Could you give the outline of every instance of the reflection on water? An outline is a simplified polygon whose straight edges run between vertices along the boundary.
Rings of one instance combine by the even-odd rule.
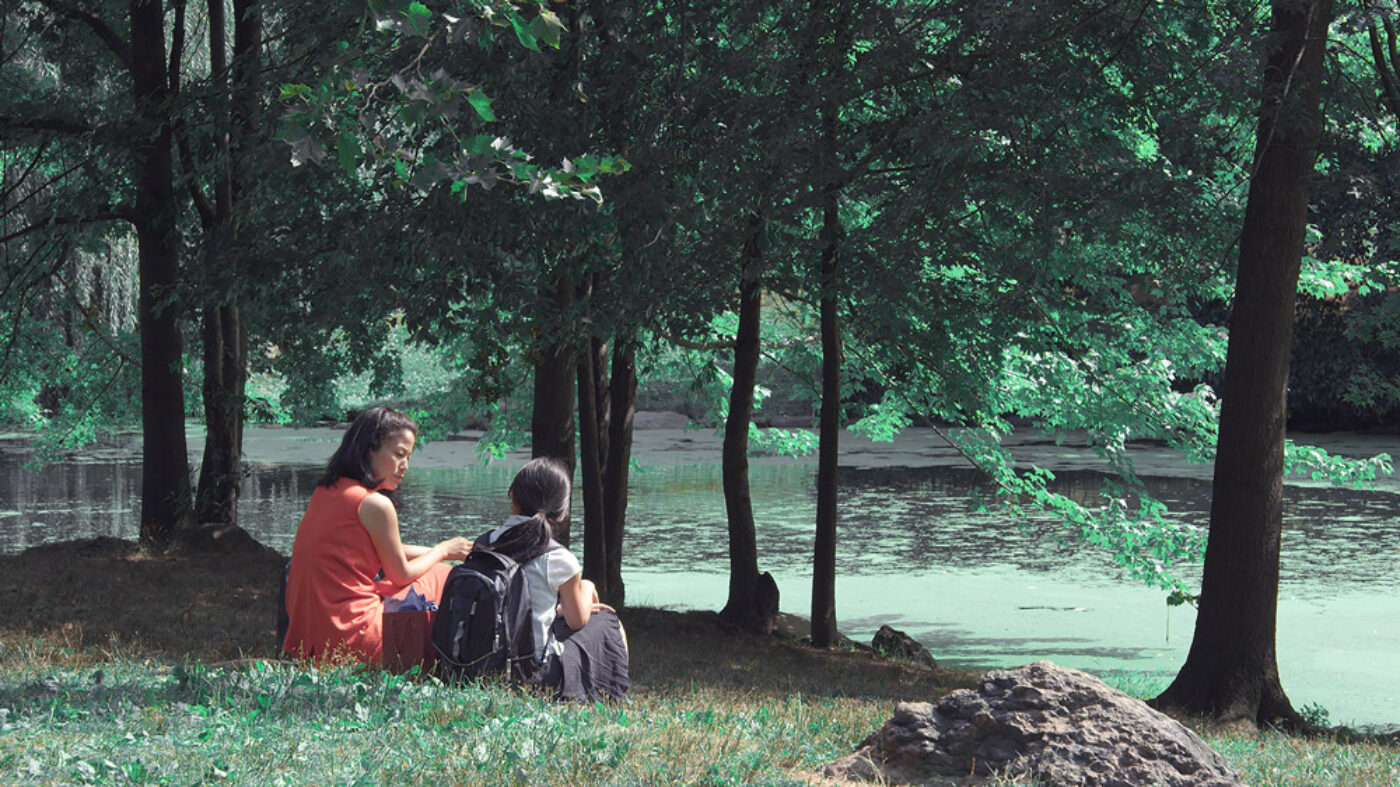
[[[919,468],[841,468],[838,605],[843,632],[866,639],[883,622],[906,629],[946,663],[966,666],[1011,665],[1042,657],[1096,671],[1128,669],[1169,678],[1184,660],[1194,621],[1190,608],[1166,608],[1163,592],[1126,579],[1104,551],[1061,541],[1062,525],[1046,518],[1018,525],[999,514],[979,512],[969,497],[981,482],[973,470],[924,466]],[[1400,550],[1400,496],[1392,492],[1287,486],[1278,632],[1280,666],[1294,703],[1319,702],[1338,720],[1372,723],[1395,722],[1393,710],[1377,698],[1395,694],[1377,687],[1394,686]],[[727,534],[719,468],[713,465],[647,466],[634,471],[623,555],[629,602],[717,609],[724,602]],[[0,446],[0,550],[9,554],[46,542],[102,535],[135,539],[140,495],[140,463],[105,455],[30,471],[13,445]],[[784,611],[808,614],[816,468],[809,464],[755,464],[750,473],[761,566],[779,580]],[[453,535],[475,535],[497,525],[507,514],[506,491],[518,462],[488,466],[414,467],[402,490],[405,539],[426,544]],[[285,554],[321,470],[304,464],[251,463],[239,507],[241,524],[255,537]],[[1208,517],[1210,483],[1193,478],[1154,478],[1148,484],[1177,520],[1204,525]],[[1089,471],[1064,471],[1054,489],[1086,503],[1095,503],[1102,477]],[[1199,567],[1182,568],[1188,583],[1197,584]]]
[[[841,469],[838,570],[842,576],[937,571],[986,570],[1000,565],[1031,574],[1054,572],[1063,579],[1096,579],[1120,574],[1107,552],[1069,541],[1061,523],[1048,517],[1015,524],[1001,513],[978,511],[970,493],[988,493],[976,472],[958,467]],[[1397,495],[1387,492],[1291,487],[1287,487],[1281,583],[1291,592],[1307,597],[1337,595],[1359,585],[1375,590],[1400,587],[1400,514]],[[140,464],[114,461],[52,464],[35,473],[15,453],[0,453],[0,551],[11,553],[46,542],[97,535],[135,538],[140,494]],[[633,473],[624,548],[626,566],[648,571],[727,572],[727,531],[718,466],[643,467]],[[473,536],[497,525],[507,514],[506,492],[515,467],[499,464],[483,467],[414,469],[402,488],[404,536],[427,544],[459,533]],[[762,568],[785,574],[809,571],[815,513],[814,468],[809,465],[755,465],[750,475]],[[287,554],[302,512],[321,472],[320,468],[257,463],[249,467],[240,504],[240,523],[261,541]],[[1210,483],[1188,478],[1148,478],[1151,493],[1166,503],[1173,518],[1204,526],[1208,519]],[[1090,504],[1096,501],[1102,476],[1089,471],[1059,473],[1054,490]],[[1181,571],[1192,583],[1198,579],[1198,567],[1184,566]]]
[[[137,537],[140,496],[140,464],[115,462],[53,464],[36,473],[25,467],[23,455],[0,454],[0,552],[13,553],[36,545],[80,537],[106,535],[133,540]]]

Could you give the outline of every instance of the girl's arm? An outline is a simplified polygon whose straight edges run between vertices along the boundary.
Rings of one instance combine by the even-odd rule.
[[[370,494],[365,497],[359,508],[359,519],[369,534],[379,557],[386,579],[397,585],[405,585],[417,579],[440,561],[464,559],[471,548],[471,541],[460,537],[443,541],[430,548],[426,548],[403,544],[400,537],[397,513],[392,503],[384,495]]]
[[[593,613],[602,610],[613,611],[610,606],[600,603],[594,583],[590,580],[582,579],[581,574],[576,574],[559,586],[558,594],[564,617],[570,628],[574,630],[582,629],[587,623]]]

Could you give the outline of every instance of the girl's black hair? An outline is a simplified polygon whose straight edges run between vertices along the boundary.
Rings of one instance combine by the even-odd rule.
[[[354,420],[343,436],[341,443],[329,461],[325,473],[319,482],[321,486],[332,487],[342,478],[350,478],[372,489],[376,488],[383,480],[372,477],[370,454],[381,447],[385,441],[405,430],[417,436],[419,426],[411,419],[399,412],[387,407],[375,406],[362,411]],[[398,501],[391,491],[385,489],[384,494],[397,505]]]
[[[509,491],[521,515],[531,517],[530,521],[518,524],[510,528],[488,547],[490,550],[510,555],[518,562],[523,563],[547,551],[554,532],[564,524],[569,516],[571,485],[570,474],[566,465],[557,458],[541,457],[532,460],[523,466],[512,481]]]

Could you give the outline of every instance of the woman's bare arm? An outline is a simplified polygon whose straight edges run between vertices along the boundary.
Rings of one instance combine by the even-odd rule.
[[[443,541],[429,548],[403,544],[400,537],[397,513],[392,503],[380,494],[369,494],[362,502],[359,509],[359,519],[369,534],[379,557],[386,579],[397,585],[405,585],[415,580],[441,561],[463,559],[471,549],[471,541],[460,537]],[[409,554],[410,548],[418,554]]]

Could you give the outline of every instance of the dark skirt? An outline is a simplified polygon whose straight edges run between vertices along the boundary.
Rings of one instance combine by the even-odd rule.
[[[584,628],[575,631],[568,626],[562,615],[555,619],[551,632],[552,638],[563,644],[563,654],[546,656],[542,678],[544,686],[553,689],[560,698],[592,701],[623,698],[629,686],[629,656],[624,631],[615,613],[605,610],[593,613]]]

